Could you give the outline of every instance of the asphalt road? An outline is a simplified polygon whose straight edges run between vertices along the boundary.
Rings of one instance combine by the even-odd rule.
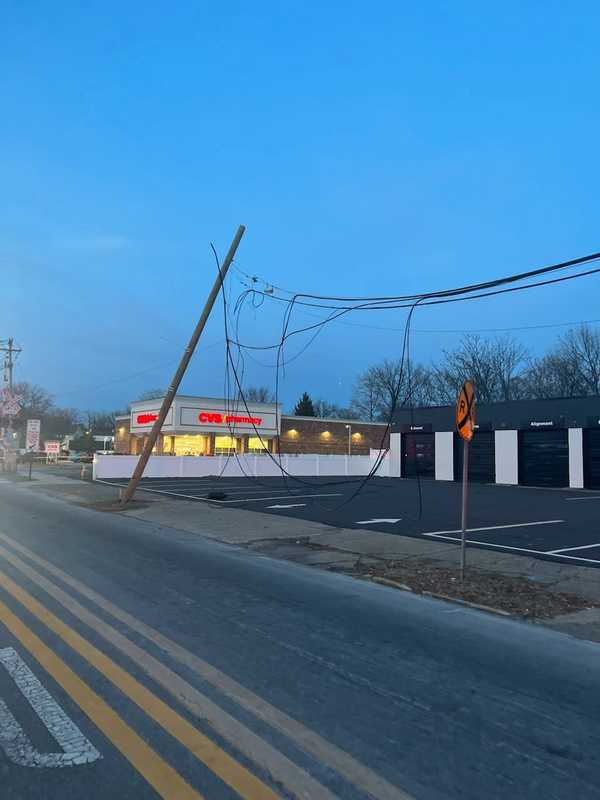
[[[0,482],[0,720],[0,785],[3,798],[249,798],[267,800],[278,798],[386,798],[597,798],[600,781],[600,647],[541,628],[266,557],[123,516],[93,511],[36,493],[35,488]]]
[[[175,497],[185,497],[203,500],[216,496],[223,499],[209,501],[227,507],[317,521],[338,527],[377,530],[393,534],[434,537],[437,542],[457,543],[460,537],[461,483],[455,482],[374,478],[361,487],[361,479],[336,478],[308,478],[301,480],[274,478],[159,478],[143,479],[141,486],[145,489]],[[519,552],[545,559],[594,567],[600,566],[600,535],[597,530],[597,520],[600,509],[600,493],[581,490],[564,490],[472,483],[469,492],[468,542],[474,546],[510,552]]]

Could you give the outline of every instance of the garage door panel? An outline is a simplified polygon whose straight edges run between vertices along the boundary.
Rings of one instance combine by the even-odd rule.
[[[584,483],[587,488],[600,489],[600,429],[585,429],[583,435],[584,459]]]
[[[469,463],[469,477],[472,482],[495,482],[495,433],[491,431],[476,431],[470,444]],[[462,480],[463,453],[463,440],[455,433],[454,444],[454,474],[455,480]]]
[[[402,477],[418,477],[435,478],[435,435],[432,433],[407,433],[402,435]]]
[[[522,431],[519,436],[519,483],[524,485],[562,487],[569,485],[569,465],[568,432],[564,429],[557,430],[531,431]]]

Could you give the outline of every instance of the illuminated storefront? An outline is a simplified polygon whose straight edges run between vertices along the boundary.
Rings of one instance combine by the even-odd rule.
[[[307,453],[365,455],[388,446],[389,438],[385,424],[348,419],[324,419],[281,414],[275,403],[252,403],[235,405],[223,399],[177,395],[167,416],[154,450],[155,455],[202,457],[239,454],[264,455],[277,452],[298,455]],[[160,410],[161,398],[153,400],[133,402],[129,416],[117,417],[115,429],[115,453],[139,454]]]
[[[280,416],[277,412],[277,406],[272,403],[233,404],[225,400],[201,397],[177,396],[167,415],[154,451],[158,455],[193,456],[197,457],[243,453],[258,454],[275,451],[274,442],[280,431]],[[132,403],[127,426],[124,418],[118,418],[116,434],[116,449],[121,452],[140,453],[145,440],[158,416],[161,399]]]

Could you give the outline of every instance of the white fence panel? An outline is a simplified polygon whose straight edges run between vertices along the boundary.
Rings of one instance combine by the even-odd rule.
[[[247,476],[266,477],[271,476],[276,477],[282,474],[278,457],[271,458],[267,456],[238,455],[228,457],[151,456],[143,477],[150,478],[181,477],[185,478],[221,476],[226,477],[242,477]],[[286,455],[281,456],[281,465],[290,475],[301,477],[329,476],[355,476],[368,475],[375,462],[375,456],[354,456],[305,454],[300,456]],[[131,477],[138,460],[138,456],[95,455],[93,469],[93,479],[105,480]],[[376,474],[383,476],[389,475],[389,456],[385,457]]]

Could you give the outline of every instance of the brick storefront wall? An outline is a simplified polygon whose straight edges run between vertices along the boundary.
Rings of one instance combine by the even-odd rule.
[[[114,442],[114,451],[121,454],[131,454],[130,420],[129,416],[121,418],[117,417],[115,421]]]
[[[389,447],[389,437],[386,433],[386,424],[363,423],[356,421],[339,421],[316,418],[296,417],[281,417],[280,452],[290,454],[348,454],[348,430],[346,424],[351,425],[352,443],[351,451],[353,455],[368,455],[371,449],[380,449],[383,443],[384,448]]]
[[[352,444],[352,455],[368,455],[371,449],[380,449],[386,429],[385,424],[365,423],[354,421],[348,422],[304,417],[282,416],[281,421],[280,452],[284,454],[348,454],[348,430],[344,425],[351,424]],[[116,420],[114,450],[118,453],[128,454],[132,452],[132,438],[130,432],[130,422],[128,417]],[[389,434],[386,434],[383,443],[384,448],[389,447]],[[138,437],[137,444],[139,449],[142,440]],[[276,453],[276,442],[273,449]]]

